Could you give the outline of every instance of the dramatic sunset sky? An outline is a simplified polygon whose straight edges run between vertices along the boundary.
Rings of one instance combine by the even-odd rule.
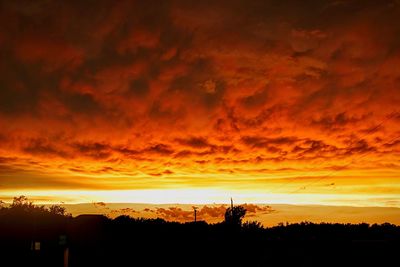
[[[239,203],[271,203],[360,206],[400,207],[400,1],[293,1],[287,0],[277,1],[53,1],[49,0],[27,1],[0,1],[0,199],[6,201],[23,194],[38,202],[90,203],[95,202],[152,203],[164,204],[228,203],[231,196]]]

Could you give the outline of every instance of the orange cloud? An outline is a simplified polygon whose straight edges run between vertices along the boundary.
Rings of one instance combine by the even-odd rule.
[[[145,208],[143,212],[149,213],[156,217],[162,218],[166,220],[171,221],[186,222],[194,220],[194,212],[192,208],[192,210],[173,206],[165,208],[163,207],[158,207],[154,209]],[[228,205],[214,205],[208,206],[203,204],[200,208],[196,207],[197,211],[196,215],[198,220],[203,220],[209,222],[218,222],[224,220],[224,215]],[[275,211],[269,206],[262,206],[251,204],[244,204],[243,206],[247,211],[246,217],[253,217],[260,216],[263,214],[268,214]],[[134,214],[131,215],[135,216]]]
[[[348,1],[344,2],[322,1],[296,5],[286,0],[277,5],[272,2],[256,1],[250,4],[245,1],[236,0],[231,3],[187,3],[180,1],[166,1],[159,5],[128,1],[105,1],[89,7],[87,3],[26,2],[14,1],[2,4],[0,23],[4,26],[0,35],[1,60],[0,65],[0,190],[67,189],[97,190],[167,188],[214,188],[230,190],[272,190],[272,185],[282,188],[277,193],[288,193],[297,189],[278,186],[289,181],[310,194],[368,194],[383,197],[388,194],[376,188],[365,188],[371,178],[379,179],[381,188],[393,187],[397,193],[399,186],[395,179],[399,174],[398,164],[400,129],[398,115],[400,66],[399,34],[399,4],[395,1]],[[323,177],[331,178],[330,171],[338,178],[333,191],[319,185],[328,183]],[[305,186],[303,178],[317,177],[311,186]]]

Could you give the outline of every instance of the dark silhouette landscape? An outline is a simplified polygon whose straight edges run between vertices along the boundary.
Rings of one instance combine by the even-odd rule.
[[[316,224],[308,222],[281,225],[265,228],[259,222],[242,222],[246,209],[239,205],[227,208],[224,222],[212,224],[201,221],[186,223],[168,222],[162,219],[145,219],[122,216],[113,219],[100,215],[82,215],[74,217],[66,213],[65,208],[55,205],[47,208],[33,204],[25,196],[14,198],[13,204],[0,208],[0,251],[3,264],[7,262],[11,266],[69,266],[73,267],[84,266],[351,266],[395,266],[400,245],[400,227],[392,224],[334,224],[324,223]]]

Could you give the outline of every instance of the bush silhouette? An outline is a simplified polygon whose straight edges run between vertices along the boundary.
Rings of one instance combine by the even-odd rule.
[[[226,212],[225,213],[225,223],[229,224],[230,225],[234,225],[241,226],[242,224],[242,220],[246,213],[246,209],[242,206],[238,205],[240,206],[234,206],[227,208]]]
[[[59,205],[53,205],[49,207],[48,210],[51,214],[65,216],[71,216],[71,215],[66,213],[66,208]]]
[[[3,213],[21,214],[32,215],[36,214],[37,215],[42,215],[44,214],[65,217],[69,217],[73,216],[69,213],[67,213],[65,207],[58,205],[52,205],[47,208],[42,205],[36,205],[25,196],[13,197],[13,201],[8,207],[4,205],[4,202],[0,201],[0,214]]]
[[[249,221],[242,224],[242,228],[246,231],[251,231],[255,232],[256,231],[260,231],[264,230],[264,228],[262,224],[260,222],[256,221],[253,221],[249,222]]]
[[[12,204],[10,205],[10,209],[18,209],[26,211],[29,211],[34,210],[38,208],[38,206],[35,206],[31,200],[30,202],[26,196],[20,196],[18,197],[14,197],[13,200]]]

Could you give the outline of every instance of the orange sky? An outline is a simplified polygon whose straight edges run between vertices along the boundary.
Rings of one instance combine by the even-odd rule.
[[[0,199],[9,200],[14,196],[24,194],[39,202],[63,202],[70,203],[99,201],[112,202],[183,203],[227,203],[231,195],[240,202],[400,207],[400,19],[400,1],[309,1],[300,4],[296,1],[73,1],[21,1],[0,1],[0,179]]]

